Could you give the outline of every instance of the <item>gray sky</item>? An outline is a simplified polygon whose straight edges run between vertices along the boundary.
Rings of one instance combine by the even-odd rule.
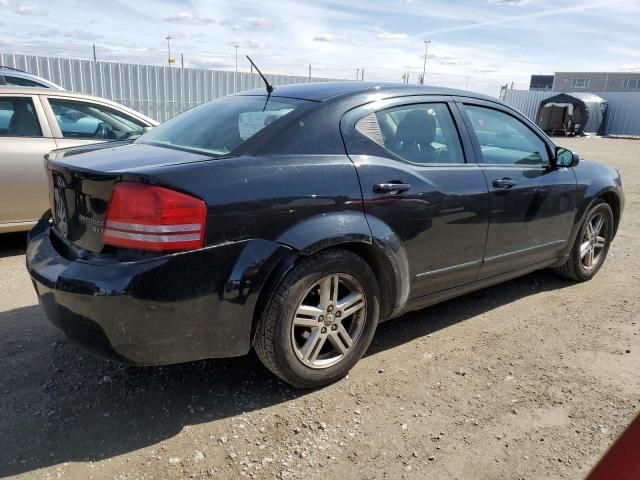
[[[430,39],[426,83],[469,89],[496,95],[500,84],[514,81],[517,87],[527,88],[530,74],[560,71],[640,71],[640,0],[589,1],[523,0],[377,0],[359,1],[317,0],[310,2],[255,0],[220,1],[216,0],[150,0],[95,2],[71,0],[0,0],[0,48],[1,52],[91,58],[91,44],[97,45],[99,59],[127,62],[166,63],[166,35],[173,35],[172,49],[177,59],[184,52],[186,66],[233,70],[235,63],[234,42],[240,45],[239,69],[250,70],[243,55],[248,53],[265,72],[306,75],[311,62],[314,76],[355,79],[356,68],[364,68],[366,80],[401,81],[402,74],[409,71],[411,83],[415,83],[423,68],[424,40]]]

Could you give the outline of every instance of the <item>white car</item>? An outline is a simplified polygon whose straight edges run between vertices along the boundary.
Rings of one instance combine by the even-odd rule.
[[[49,207],[48,191],[43,161],[43,156],[51,150],[106,141],[123,140],[139,135],[159,124],[155,120],[115,102],[82,94],[48,88],[16,87],[0,87],[0,233],[29,230]]]
[[[65,90],[64,88],[46,79],[19,69],[0,65],[0,86],[14,86],[37,87],[51,88],[57,90]]]

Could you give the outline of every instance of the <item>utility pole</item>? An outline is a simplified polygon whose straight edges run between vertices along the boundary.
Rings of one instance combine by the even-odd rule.
[[[363,67],[361,70],[361,81],[364,81],[364,73],[365,71]]]
[[[168,64],[171,68],[172,62],[170,44],[171,39],[172,39],[171,35],[168,35],[166,38],[167,42],[168,54]]]
[[[184,69],[184,55],[185,54],[181,53],[181,68]]]
[[[427,40],[428,41],[424,41],[425,47],[425,51],[423,68],[423,72],[421,80],[421,84],[424,85],[426,73],[426,66],[428,50],[428,46],[431,41]]]
[[[237,44],[234,44],[235,50],[235,64],[234,83],[234,93],[238,92],[237,91],[237,84],[238,64],[238,52],[239,44],[235,43]]]
[[[311,83],[312,73],[312,66],[313,65],[309,64],[309,80]]]
[[[94,43],[93,46],[93,58],[94,62],[97,62],[96,49],[96,47]]]
[[[358,67],[356,70],[356,80],[358,80],[360,76],[360,70]]]

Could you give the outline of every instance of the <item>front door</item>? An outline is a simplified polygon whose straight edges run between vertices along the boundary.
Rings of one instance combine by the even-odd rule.
[[[482,263],[488,223],[488,199],[487,186],[483,173],[474,161],[472,149],[465,135],[459,134],[453,117],[459,115],[450,98],[415,97],[408,99],[373,103],[360,108],[344,117],[341,126],[349,155],[356,166],[362,189],[365,213],[372,230],[387,228],[398,236],[407,258],[410,289],[407,296],[411,299],[474,281]]]
[[[473,102],[460,105],[475,146],[479,164],[486,177],[489,188],[490,208],[489,225],[484,264],[480,272],[479,279],[533,265],[558,257],[569,237],[576,211],[577,191],[575,175],[571,168],[550,168],[551,145],[543,137],[512,112],[493,104]]]
[[[65,148],[106,141],[123,140],[132,136],[141,135],[144,131],[145,126],[142,122],[127,115],[113,108],[86,100],[64,97],[42,96],[43,102],[49,113],[58,148]]]

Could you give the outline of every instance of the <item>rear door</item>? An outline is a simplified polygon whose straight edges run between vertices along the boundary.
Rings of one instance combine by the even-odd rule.
[[[488,236],[484,263],[478,279],[515,270],[557,257],[565,245],[573,225],[577,199],[576,177],[570,168],[551,168],[550,161],[553,147],[528,121],[509,109],[494,103],[462,98],[459,103],[476,151],[476,156],[489,186],[490,211]]]
[[[0,224],[30,222],[36,220],[49,208],[47,182],[43,163],[45,154],[56,147],[39,100],[38,95],[20,95],[0,94]]]
[[[408,298],[418,297],[474,281],[483,260],[488,220],[488,192],[484,175],[475,162],[472,148],[460,119],[451,97],[428,97],[420,96],[374,102],[347,113],[340,124],[349,155],[356,166],[361,184],[366,217],[374,230],[377,224],[386,225],[399,237],[407,257],[410,288]]]

